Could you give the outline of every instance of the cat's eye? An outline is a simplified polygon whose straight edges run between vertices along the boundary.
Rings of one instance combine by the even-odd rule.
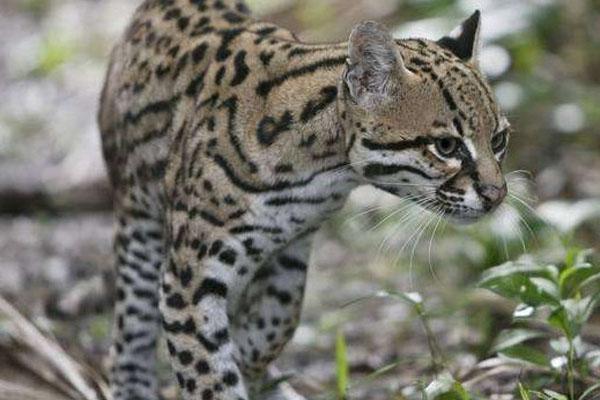
[[[460,144],[458,139],[453,137],[444,137],[440,138],[436,138],[434,143],[436,150],[441,156],[445,157],[449,157],[453,155],[458,149]]]
[[[494,153],[498,153],[502,151],[505,147],[507,143],[507,129],[502,130],[504,131],[499,132],[492,137],[491,141],[491,145],[494,152]]]

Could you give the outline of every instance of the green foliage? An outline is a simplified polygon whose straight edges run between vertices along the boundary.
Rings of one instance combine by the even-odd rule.
[[[520,37],[509,40],[506,44],[513,57],[513,66],[516,71],[529,74],[535,69],[539,62],[539,60],[543,54],[542,48],[538,36],[530,34],[525,34]]]
[[[73,57],[75,53],[74,43],[69,39],[55,35],[49,35],[43,42],[41,46],[38,58],[38,62],[36,67],[34,73],[38,75],[47,75],[53,72]]]
[[[561,346],[559,341],[550,341],[551,347],[559,353],[558,362],[563,356],[567,361],[564,367],[559,363],[554,367],[546,354],[526,342],[547,337],[546,331],[518,328],[507,330],[500,334],[491,350],[505,357],[541,367],[550,370],[554,368],[566,374],[569,397],[547,390],[535,393],[539,398],[557,400],[575,399],[575,376],[585,376],[586,370],[582,357],[581,332],[600,300],[600,292],[591,284],[600,278],[600,268],[588,262],[590,251],[570,248],[562,265],[549,265],[537,262],[531,259],[505,263],[489,270],[484,273],[479,285],[507,298],[519,302],[513,314],[515,322],[520,323],[532,321],[542,322],[544,329],[555,332],[566,342],[566,346]],[[523,399],[524,388],[520,383],[519,390]]]

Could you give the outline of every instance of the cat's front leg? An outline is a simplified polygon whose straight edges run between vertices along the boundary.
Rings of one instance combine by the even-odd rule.
[[[188,400],[248,400],[248,394],[240,368],[240,356],[238,347],[232,339],[230,321],[231,308],[252,267],[245,256],[243,246],[235,237],[223,236],[219,237],[186,224],[182,224],[172,231],[169,257],[164,274],[161,301],[161,310],[172,366],[180,388],[181,398]]]

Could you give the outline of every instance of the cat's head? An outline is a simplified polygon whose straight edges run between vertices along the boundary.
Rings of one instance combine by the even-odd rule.
[[[510,128],[507,120],[499,109],[491,89],[478,69],[477,55],[480,20],[480,12],[476,12],[451,34],[437,41],[417,39],[395,40],[383,26],[374,22],[364,22],[355,27],[350,36],[348,63],[342,83],[342,115],[348,140],[348,154],[352,168],[367,181],[384,190],[402,196],[409,196],[426,208],[463,222],[472,221],[496,209],[507,194],[506,183],[500,166],[505,155]]]

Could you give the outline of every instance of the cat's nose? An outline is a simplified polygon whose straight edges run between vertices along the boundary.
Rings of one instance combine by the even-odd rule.
[[[479,184],[478,191],[484,200],[485,202],[486,209],[491,210],[497,207],[503,201],[507,194],[507,187],[505,182],[502,186],[498,186],[493,184]]]

